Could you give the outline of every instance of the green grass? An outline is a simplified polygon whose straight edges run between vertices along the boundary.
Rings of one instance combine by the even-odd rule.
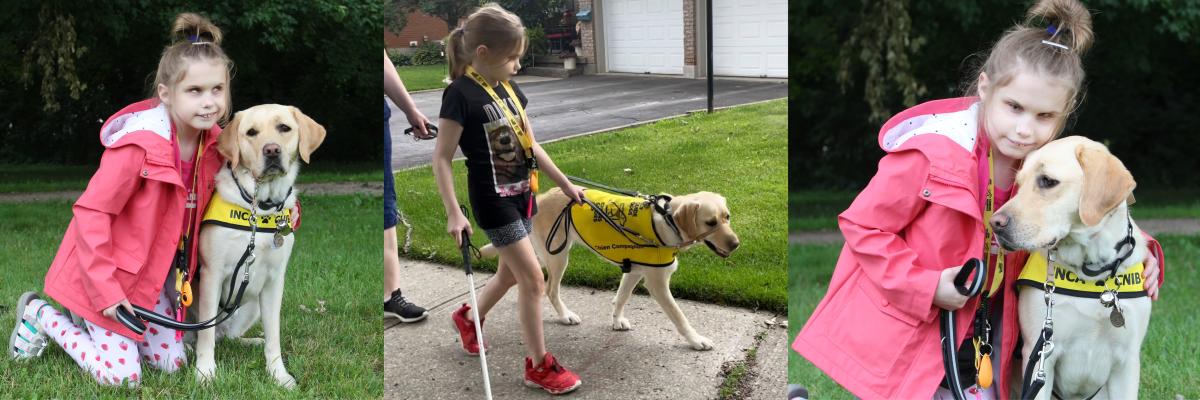
[[[725,195],[732,213],[732,225],[743,245],[729,258],[722,260],[702,245],[680,254],[680,267],[672,279],[672,290],[676,297],[783,312],[786,306],[785,253],[786,229],[786,166],[787,130],[787,105],[783,100],[725,110],[710,115],[696,114],[618,131],[546,144],[545,148],[560,168],[569,174],[640,192],[681,194],[707,190]],[[448,264],[460,264],[459,254],[445,231],[446,218],[429,166],[397,172],[395,181],[400,205],[414,227],[412,257],[429,258]],[[564,282],[604,289],[616,289],[621,275],[618,268],[600,260],[583,247],[575,247]],[[458,201],[467,202],[464,163],[454,162]],[[474,243],[486,243],[486,237],[476,228]],[[554,184],[543,177],[541,187],[545,191]],[[486,260],[484,268],[494,270],[495,260]],[[555,213],[562,210],[540,210]]]
[[[374,398],[382,397],[383,341],[379,307],[381,288],[379,213],[382,202],[380,196],[305,196],[303,220],[287,276],[282,317],[282,349],[290,373],[299,381],[294,393],[277,388],[265,369],[263,348],[226,341],[217,342],[217,380],[209,387],[195,384],[192,353],[187,368],[167,375],[144,365],[143,387],[137,391],[100,387],[57,347],[49,348],[44,356],[28,363],[15,363],[6,355],[0,359],[0,397],[35,398],[149,397],[154,398]],[[13,302],[23,291],[39,289],[71,217],[70,202],[0,204],[0,230],[6,239],[0,242],[0,255],[4,273],[0,280],[0,318],[6,333],[14,320]],[[326,313],[300,310],[301,304],[315,310],[318,301],[325,301]],[[254,328],[248,336],[261,336],[261,329]]]
[[[1151,322],[1141,353],[1141,389],[1140,398],[1159,399],[1175,398],[1176,394],[1182,394],[1186,399],[1200,397],[1200,376],[1192,372],[1200,370],[1200,358],[1194,357],[1200,350],[1200,319],[1195,318],[1195,295],[1200,289],[1200,273],[1194,260],[1200,259],[1200,235],[1190,236],[1165,236],[1159,238],[1166,253],[1166,279],[1159,301],[1154,302]],[[794,338],[826,291],[841,245],[806,246],[789,246],[789,336]],[[810,399],[848,399],[853,397],[797,353],[789,349],[789,367],[788,382],[804,384],[810,391]]]
[[[0,194],[7,193],[49,192],[56,191],[83,191],[97,166],[89,165],[74,165],[70,166],[37,164],[29,165],[0,164]],[[350,163],[322,163],[302,166],[303,173],[298,178],[298,183],[345,182],[380,182],[384,174],[382,162],[354,162]]]
[[[443,80],[447,77],[448,72],[446,64],[437,64],[435,65],[413,66],[407,66],[397,67],[397,71],[407,90],[411,92],[424,90],[444,88],[446,85]]]
[[[806,190],[789,193],[789,231],[805,231],[838,230],[836,216],[848,207],[858,192],[842,191]],[[1200,218],[1200,189],[1179,189],[1173,190],[1156,189],[1135,191],[1137,202],[1130,208],[1135,219],[1184,218]]]

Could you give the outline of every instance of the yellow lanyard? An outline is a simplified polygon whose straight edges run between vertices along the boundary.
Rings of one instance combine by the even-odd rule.
[[[468,65],[466,69],[466,74],[470,77],[486,91],[504,114],[510,125],[514,131],[525,152],[526,158],[531,160],[534,159],[532,148],[532,139],[525,131],[514,115],[510,110],[506,102],[500,99],[487,80],[472,67]],[[523,121],[529,121],[520,100],[516,95],[508,81],[502,81],[501,84],[504,88],[515,105]],[[536,194],[538,191],[538,176],[536,163],[531,163],[530,184],[531,191]]]
[[[188,241],[196,216],[198,207],[196,190],[200,171],[201,159],[203,155],[205,133],[201,134],[197,142],[197,148],[195,157],[192,163],[192,173],[193,181],[189,189],[185,204],[186,212],[186,224],[179,243],[179,249],[183,257],[187,257],[185,245]],[[185,281],[184,277],[189,272],[181,270],[184,265],[177,265],[175,285],[178,294],[177,303],[184,307],[189,307],[192,303],[192,296],[190,282],[190,275]]]
[[[1004,278],[1004,264],[1005,258],[1004,251],[995,242],[995,235],[989,221],[993,215],[995,207],[994,202],[994,179],[993,150],[989,148],[988,155],[988,186],[986,196],[984,215],[984,224],[986,228],[985,241],[985,260],[990,261],[991,257],[996,257],[996,266],[994,274],[991,275],[991,284],[986,286],[988,290],[985,296],[989,298],[998,291]]]

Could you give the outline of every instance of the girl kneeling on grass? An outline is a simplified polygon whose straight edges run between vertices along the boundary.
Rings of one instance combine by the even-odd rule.
[[[192,266],[196,265],[195,240],[186,240],[198,234],[197,211],[204,209],[212,193],[213,178],[222,161],[216,147],[220,121],[229,118],[231,62],[220,47],[222,32],[203,16],[188,13],[177,15],[172,31],[174,42],[165,48],[159,61],[152,98],[129,105],[109,118],[101,128],[100,139],[105,148],[99,167],[73,208],[73,217],[45,280],[44,292],[70,311],[65,315],[30,291],[18,299],[16,325],[10,337],[10,355],[22,361],[40,356],[51,339],[60,346],[77,364],[102,385],[139,386],[142,361],[162,371],[174,372],[187,362],[178,331],[151,323],[143,336],[136,334],[116,320],[117,306],[133,312],[132,304],[166,315],[183,315],[174,284],[177,272],[171,267],[178,252],[182,252]],[[84,324],[76,326],[69,314],[82,318]]]
[[[500,254],[497,272],[488,282],[478,299],[480,323],[486,320],[485,315],[513,285],[518,285],[518,311],[526,352],[524,380],[527,385],[539,387],[553,394],[567,393],[581,386],[580,377],[563,367],[545,348],[542,326],[541,301],[544,291],[543,275],[530,240],[531,219],[536,210],[536,175],[530,177],[535,168],[545,171],[574,202],[582,197],[582,188],[572,185],[535,141],[524,110],[527,100],[516,84],[508,80],[518,72],[525,45],[524,28],[518,17],[494,4],[488,4],[471,13],[464,25],[454,30],[446,40],[452,82],[444,91],[439,123],[440,130],[433,159],[433,169],[447,216],[447,231],[461,247],[461,232],[472,230],[456,199],[451,160],[458,146],[466,157],[468,188],[470,202],[478,223]],[[461,337],[463,349],[472,356],[484,350],[476,338],[469,306],[465,304],[451,316]]]
[[[1076,0],[1043,0],[1032,6],[1027,23],[1010,29],[993,47],[970,92],[977,97],[937,100],[918,105],[891,118],[881,129],[878,141],[887,154],[880,160],[877,174],[838,220],[845,242],[826,295],[792,344],[794,349],[857,397],[900,399],[953,398],[951,390],[963,391],[967,398],[1009,399],[1011,371],[1022,369],[1012,363],[1020,334],[1013,286],[1028,253],[1003,253],[988,228],[987,218],[1012,196],[1015,173],[1027,155],[1060,134],[1077,101],[1084,74],[1080,55],[1092,44],[1091,14]],[[957,310],[958,364],[972,369],[977,363],[972,339],[974,312],[981,309],[991,331],[991,363],[996,382],[976,377],[973,371],[961,375],[964,388],[945,388],[937,316],[939,309]],[[969,258],[988,260],[983,295],[969,299],[954,290],[953,278]],[[1161,278],[1161,248],[1151,239],[1145,271],[1147,291],[1155,298]]]

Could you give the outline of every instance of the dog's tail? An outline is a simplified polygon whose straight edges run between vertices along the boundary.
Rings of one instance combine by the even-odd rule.
[[[479,249],[481,259],[482,258],[494,258],[498,256],[498,249],[489,243],[490,244],[485,245]]]

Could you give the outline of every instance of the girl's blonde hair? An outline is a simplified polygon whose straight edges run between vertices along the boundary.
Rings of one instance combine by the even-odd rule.
[[[220,46],[223,36],[221,30],[208,19],[195,13],[182,13],[177,15],[170,33],[172,43],[164,49],[160,59],[151,93],[152,98],[156,98],[159,85],[171,87],[183,80],[189,63],[203,61],[216,61],[226,66],[226,83],[230,81],[233,64]],[[221,122],[227,121],[230,115],[231,91],[227,84],[223,91],[226,105],[220,117]]]
[[[990,83],[989,92],[1010,83],[1019,72],[1028,71],[1059,79],[1067,86],[1069,93],[1066,114],[1071,114],[1078,105],[1085,75],[1080,57],[1089,49],[1093,40],[1092,19],[1088,10],[1077,0],[1039,0],[1028,12],[1025,22],[1009,29],[991,49],[985,62],[974,75],[975,80],[968,89],[967,95],[976,95],[980,73],[986,74]],[[1064,123],[1060,122],[1059,131]]]
[[[524,49],[526,43],[525,28],[518,16],[504,9],[496,3],[487,3],[470,14],[464,23],[453,30],[445,40],[450,74],[452,80],[464,75],[466,68],[473,60],[476,48],[481,45],[486,46],[492,54],[506,55]]]

